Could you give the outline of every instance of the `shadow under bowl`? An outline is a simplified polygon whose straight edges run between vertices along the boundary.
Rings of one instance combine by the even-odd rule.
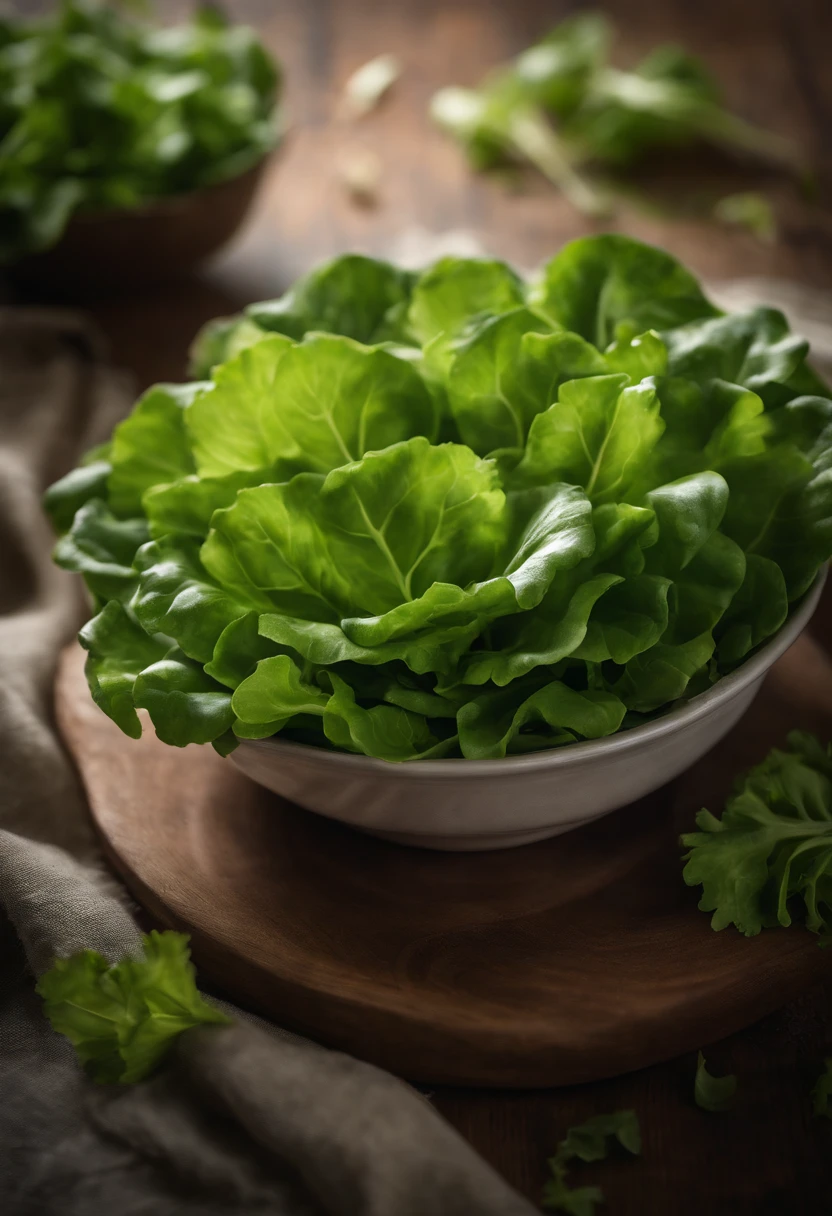
[[[737,669],[709,689],[647,724],[602,739],[572,744],[558,749],[496,760],[446,759],[397,763],[282,741],[278,737],[241,743],[230,758],[249,778],[306,809],[400,844],[447,851],[486,850],[518,846],[566,832],[653,792],[692,765],[726,735],[753,702],[768,671],[799,636],[816,608],[827,575],[824,569],[777,634]]]

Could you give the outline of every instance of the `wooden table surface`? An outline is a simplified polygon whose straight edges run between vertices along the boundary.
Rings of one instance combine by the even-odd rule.
[[[576,6],[556,0],[223,0],[230,13],[257,26],[286,69],[292,128],[244,234],[201,278],[157,291],[86,301],[111,339],[115,359],[133,370],[141,387],[157,379],[182,379],[188,342],[201,322],[254,299],[275,296],[315,261],[347,248],[396,257],[432,235],[457,229],[497,254],[531,267],[571,238],[593,229],[542,181],[529,180],[516,192],[470,174],[457,148],[432,127],[425,113],[429,96],[441,84],[474,84],[490,66],[526,45]],[[693,1056],[605,1083],[535,1094],[445,1091],[432,1095],[437,1108],[520,1190],[537,1201],[546,1175],[546,1159],[567,1127],[596,1113],[633,1106],[641,1118],[645,1151],[638,1162],[613,1154],[608,1162],[574,1170],[574,1182],[602,1185],[611,1216],[827,1214],[832,1210],[832,1123],[812,1117],[808,1095],[826,1052],[832,1055],[832,991],[829,986],[708,1051],[713,1070],[738,1074],[739,1098],[734,1112],[709,1116],[692,1104]],[[832,121],[832,5],[823,0],[611,0],[602,6],[619,24],[619,54],[625,64],[662,41],[675,40],[703,56],[719,77],[728,101],[745,116],[793,138],[820,169],[821,201],[804,204],[788,182],[699,156],[669,159],[641,174],[651,188],[683,195],[704,180],[724,184],[724,192],[763,184],[778,208],[782,238],[770,248],[750,235],[689,219],[660,219],[633,208],[617,218],[616,228],[667,246],[708,279],[753,275],[779,275],[823,287],[832,286],[832,210],[822,201],[830,196]],[[401,57],[405,73],[384,106],[357,125],[348,126],[334,117],[339,89],[352,70],[376,54],[389,51]],[[348,199],[338,181],[336,163],[345,148],[372,149],[384,167],[379,204],[364,209]],[[172,18],[191,8],[184,0],[160,0],[159,9]]]

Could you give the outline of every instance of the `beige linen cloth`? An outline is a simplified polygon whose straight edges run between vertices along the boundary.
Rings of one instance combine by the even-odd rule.
[[[74,315],[0,309],[0,1211],[6,1216],[184,1216],[239,1213],[284,1216],[527,1216],[534,1210],[492,1171],[414,1090],[376,1069],[241,1016],[232,1027],[192,1029],[179,1038],[170,1065],[151,1081],[124,1089],[95,1087],[80,1071],[69,1043],[50,1029],[34,991],[34,978],[58,956],[93,947],[115,961],[138,947],[138,932],[125,897],[103,868],[87,820],[84,796],[51,721],[52,682],[56,657],[84,617],[78,585],[49,562],[52,537],[39,505],[44,486],[74,465],[81,450],[105,436],[131,403],[127,386],[104,364],[95,333]]]

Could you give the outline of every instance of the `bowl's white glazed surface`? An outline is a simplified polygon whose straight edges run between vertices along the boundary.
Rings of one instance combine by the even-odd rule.
[[[447,759],[396,764],[368,757],[328,751],[275,738],[242,742],[230,758],[242,772],[262,785],[305,808],[402,844],[445,850],[487,850],[524,844],[572,829],[652,792],[694,763],[729,731],[753,701],[769,668],[799,636],[816,607],[825,578],[824,571],[775,637],[733,673],[720,680],[714,687],[648,724],[600,740],[578,743],[549,751],[497,760]]]

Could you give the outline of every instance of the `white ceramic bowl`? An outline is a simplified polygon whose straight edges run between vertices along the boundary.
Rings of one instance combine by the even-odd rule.
[[[605,738],[532,754],[496,760],[449,759],[396,763],[273,739],[242,742],[230,758],[249,777],[300,806],[401,844],[444,850],[487,850],[521,845],[570,830],[648,794],[684,771],[722,738],[749,707],[770,667],[798,637],[815,609],[826,577],[824,571],[775,637],[735,671],[708,690],[648,724]]]

